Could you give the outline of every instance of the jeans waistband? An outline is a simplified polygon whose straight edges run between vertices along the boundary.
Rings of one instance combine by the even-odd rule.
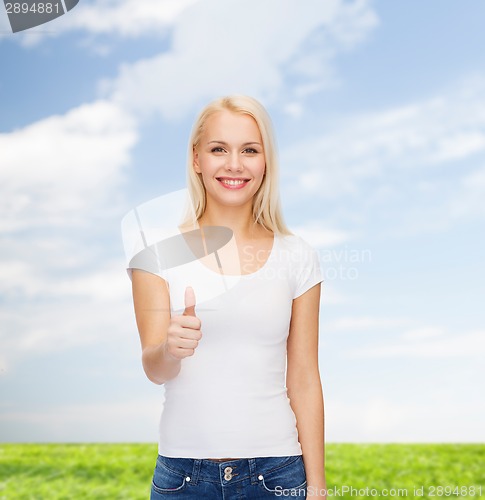
[[[185,475],[189,477],[191,482],[195,485],[200,480],[224,484],[227,480],[223,478],[230,468],[231,483],[237,482],[245,479],[250,478],[252,484],[257,484],[259,475],[264,474],[289,464],[302,457],[298,455],[275,457],[261,457],[238,459],[221,462],[217,462],[206,459],[176,458],[159,455],[158,460],[166,467],[171,470]]]

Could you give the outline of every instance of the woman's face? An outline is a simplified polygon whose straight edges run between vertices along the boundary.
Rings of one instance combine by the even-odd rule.
[[[196,172],[201,174],[207,197],[207,203],[214,203],[227,206],[242,206],[252,203],[252,198],[258,190],[263,180],[265,171],[265,159],[262,139],[257,123],[251,116],[244,114],[239,114],[224,110],[211,115],[206,121],[198,145],[194,151],[194,168]]]

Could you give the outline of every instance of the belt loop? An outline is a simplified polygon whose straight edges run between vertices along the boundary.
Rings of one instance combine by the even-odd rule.
[[[201,459],[194,459],[192,474],[190,483],[194,484],[194,485],[198,484],[199,473],[202,461]]]
[[[251,480],[251,484],[257,484],[258,482],[256,466],[256,460],[255,458],[252,458],[248,459],[250,474]]]

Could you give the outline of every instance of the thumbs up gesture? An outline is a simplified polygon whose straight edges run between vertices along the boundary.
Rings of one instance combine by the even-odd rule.
[[[196,317],[195,308],[196,299],[195,298],[195,294],[192,288],[191,287],[187,287],[185,291],[185,309],[183,315],[185,316],[189,316]]]
[[[185,309],[182,315],[172,316],[167,332],[167,338],[165,350],[172,357],[179,360],[193,355],[197,347],[202,336],[201,329],[201,320],[196,316],[195,307],[196,302],[194,292],[191,287],[187,287],[185,291]]]

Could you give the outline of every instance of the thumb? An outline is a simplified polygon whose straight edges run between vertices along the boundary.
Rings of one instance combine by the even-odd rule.
[[[186,287],[185,294],[185,309],[183,315],[188,316],[196,316],[195,310],[195,306],[196,302],[194,290],[190,287]]]

